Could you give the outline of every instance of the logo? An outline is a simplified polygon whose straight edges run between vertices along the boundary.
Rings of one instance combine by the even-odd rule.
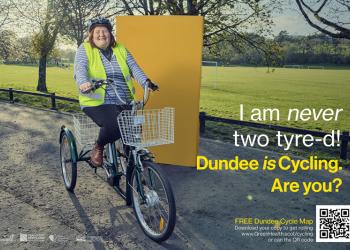
[[[20,233],[20,241],[23,242],[27,242],[28,240],[27,234],[24,234]]]
[[[55,242],[55,236],[54,235],[50,235],[49,238],[52,242]]]
[[[69,240],[67,237],[59,235],[50,235],[49,238],[51,242],[65,242]]]
[[[15,236],[16,235],[12,234],[6,238],[0,238],[0,242],[7,242],[14,241]]]
[[[81,242],[99,242],[103,241],[103,238],[100,236],[77,236],[76,239],[76,241]]]
[[[81,242],[85,242],[86,241],[86,237],[84,236],[77,236],[76,239],[76,241]]]
[[[43,234],[26,234],[20,233],[20,240],[21,242],[36,241],[45,241],[45,235]]]

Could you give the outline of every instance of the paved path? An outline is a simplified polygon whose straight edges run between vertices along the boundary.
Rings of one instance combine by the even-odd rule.
[[[75,194],[69,194],[64,188],[60,171],[58,135],[61,124],[71,124],[69,116],[62,114],[5,103],[1,103],[0,118],[0,249],[177,249],[330,249],[346,249],[346,244],[315,244],[267,243],[266,238],[244,237],[234,229],[233,219],[237,217],[283,218],[315,217],[315,204],[350,204],[349,188],[350,188],[349,174],[346,170],[336,176],[344,178],[340,193],[326,194],[313,194],[306,198],[299,194],[270,194],[269,189],[275,177],[304,180],[307,176],[299,174],[292,177],[280,172],[266,174],[262,172],[223,172],[197,171],[192,168],[163,166],[169,177],[173,187],[177,204],[177,223],[175,232],[168,241],[162,244],[157,244],[148,239],[142,232],[137,223],[132,211],[104,180],[104,171],[99,171],[97,175],[87,167],[79,164],[78,181]],[[205,155],[212,159],[231,159],[236,155],[248,159],[256,158],[261,160],[266,155],[277,156],[270,152],[252,149],[234,148],[231,144],[201,139],[200,154]],[[311,180],[331,180],[335,177],[325,173],[308,174]],[[45,241],[19,242],[20,235],[43,237]],[[3,241],[12,235],[14,241]],[[248,200],[247,195],[251,195],[252,199]]]

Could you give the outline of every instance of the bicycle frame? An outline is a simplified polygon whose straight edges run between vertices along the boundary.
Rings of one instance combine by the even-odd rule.
[[[153,240],[157,242],[161,242],[169,238],[174,229],[176,220],[176,207],[174,197],[170,183],[161,169],[154,161],[154,155],[146,148],[149,146],[160,145],[169,143],[173,143],[173,135],[168,139],[164,139],[160,136],[159,142],[152,138],[148,140],[147,133],[149,124],[148,119],[154,113],[167,117],[169,124],[173,119],[173,111],[169,108],[150,110],[143,109],[148,99],[148,89],[146,86],[143,101],[133,101],[130,103],[132,107],[131,112],[128,108],[117,116],[118,126],[120,130],[121,137],[119,141],[110,143],[106,145],[103,155],[103,161],[102,166],[107,176],[107,181],[113,188],[126,202],[127,207],[132,205],[137,220],[145,234]],[[79,161],[84,161],[97,172],[97,168],[92,165],[90,154],[94,140],[88,137],[86,140],[83,136],[95,135],[97,131],[93,123],[87,130],[83,130],[85,124],[89,125],[92,123],[76,117],[74,117],[73,122],[78,135],[78,144],[82,147],[78,155],[77,150],[78,150],[73,133],[63,125],[61,129],[59,141],[60,143],[60,158],[63,178],[66,189],[70,192],[74,192],[77,178],[77,166]],[[162,190],[159,197],[158,191],[159,187]],[[101,87],[105,82],[98,82]],[[91,128],[91,134],[82,132],[89,132]],[[156,130],[159,127],[152,127]],[[160,185],[154,185],[158,183],[159,181]],[[161,210],[164,204],[165,208]],[[130,133],[128,129],[132,130]]]
[[[131,189],[130,182],[132,171],[135,169],[136,172],[137,188],[142,198],[145,199],[144,191],[142,186],[140,173],[143,171],[141,162],[141,158],[147,154],[147,159],[153,159],[153,157],[149,151],[145,148],[137,148],[130,146],[129,155],[126,157],[128,161],[127,169],[125,174],[119,168],[118,162],[120,162],[119,156],[114,142],[106,145],[108,159],[104,160],[103,165],[104,170],[105,170],[109,180],[108,181],[123,198],[130,204],[131,202]],[[90,157],[88,155],[92,149],[87,150],[83,147],[77,156],[77,148],[72,134],[69,130],[64,127],[61,127],[60,141],[61,143],[61,137],[64,132],[68,133],[69,140],[71,144],[71,149],[76,152],[71,155],[76,155],[72,160],[76,163],[82,161],[84,161],[88,163],[90,167],[94,168],[96,174],[97,168],[93,166],[90,162]],[[133,101],[131,104],[133,112],[137,112],[138,108],[144,109],[143,108],[148,99],[149,95],[148,90],[148,86],[146,86],[142,102],[137,102]],[[120,177],[126,174],[126,191],[124,192],[119,185]],[[115,87],[113,86],[114,91],[116,91]]]
[[[126,174],[120,169],[119,163],[120,161],[117,149],[116,150],[115,142],[106,145],[106,150],[108,151],[107,158],[103,161],[104,166],[103,167],[107,174],[108,178],[115,181],[112,186],[127,202],[131,200],[131,193],[130,180],[133,169],[136,171],[137,187],[143,200],[145,198],[144,191],[141,184],[141,180],[140,173],[142,170],[141,157],[149,153],[147,149],[137,149],[133,147],[130,147],[129,155],[127,157],[128,163],[126,171]],[[89,156],[85,156],[92,150],[84,150],[84,147],[80,152],[78,158],[74,159],[76,163],[77,162],[85,161],[93,168],[97,171],[97,168],[93,167],[89,162],[90,158]],[[126,189],[125,193],[122,189],[119,184],[120,179],[122,175],[126,175]],[[76,148],[75,144],[73,148]],[[141,151],[144,154],[140,154]],[[149,157],[150,159],[153,157]]]

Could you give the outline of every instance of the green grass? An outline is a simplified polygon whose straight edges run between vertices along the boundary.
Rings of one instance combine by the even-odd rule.
[[[228,118],[239,119],[239,105],[244,103],[246,114],[246,120],[248,120],[248,111],[254,108],[278,108],[280,112],[280,121],[260,121],[264,123],[326,131],[334,129],[350,131],[350,70],[306,69],[290,69],[278,68],[272,73],[266,73],[266,68],[258,67],[217,67],[217,73],[218,77],[216,82],[216,67],[203,67],[203,75],[201,91],[200,109],[211,115]],[[36,88],[38,71],[37,67],[6,65],[0,65],[1,76],[0,81],[0,87],[20,89],[32,91]],[[50,66],[47,70],[47,83],[48,91],[63,96],[77,98],[77,89],[73,77],[73,67],[66,69]],[[340,108],[344,109],[337,122],[313,121],[287,121],[286,116],[289,108],[316,108]]]
[[[38,77],[38,66],[28,66],[6,65],[0,65],[0,71],[2,76],[0,80],[0,88],[11,88],[29,91],[35,91]],[[55,67],[47,67],[47,88],[50,93],[54,92],[58,95],[77,99],[78,97],[76,85],[73,76],[73,67],[66,69]],[[37,107],[51,108],[51,100],[48,98],[25,95],[14,94],[15,101]],[[80,108],[78,104],[62,101],[56,101],[59,110],[70,112],[79,112]],[[8,94],[6,93],[0,92],[0,99],[8,100]]]
[[[281,112],[281,121],[265,121],[265,123],[282,125],[317,130],[328,131],[335,129],[350,131],[350,69],[325,70],[321,69],[290,69],[278,68],[272,73],[266,73],[266,68],[242,67],[218,67],[203,67],[200,104],[201,110],[211,115],[228,118],[239,119],[239,105],[244,103],[246,113],[253,108],[278,108]],[[35,91],[37,81],[38,67],[7,65],[0,65],[1,76],[0,81],[0,88],[13,88],[31,91]],[[77,89],[73,77],[73,68],[65,69],[50,66],[47,70],[47,85],[49,93],[55,91],[56,95],[77,98]],[[343,108],[344,110],[341,114],[338,122],[317,121],[313,122],[289,122],[285,119],[288,108]],[[241,135],[266,133],[270,139],[274,138],[274,131],[211,122],[207,122],[205,137],[231,142],[233,130],[238,130]],[[287,153],[301,156],[316,155],[325,158],[339,157],[339,148],[325,148],[320,145],[316,145],[311,148],[294,147]],[[15,101],[34,106],[50,108],[50,99],[15,94]],[[76,112],[80,110],[78,105],[62,101],[57,101],[60,110]],[[267,149],[282,153],[286,153],[272,142]],[[0,99],[8,99],[7,93],[0,93]],[[350,162],[345,162],[344,166],[349,166]],[[216,69],[218,77],[216,82]]]
[[[204,67],[200,103],[201,111],[204,111],[211,115],[236,119],[239,119],[239,105],[244,104],[246,112],[246,120],[248,120],[249,111],[254,108],[278,108],[280,111],[280,121],[260,121],[264,123],[275,124],[316,130],[329,131],[335,129],[345,130],[350,131],[350,70],[297,69],[288,69],[278,68],[272,73],[266,73],[266,68],[240,67],[232,67],[230,68],[218,67],[218,79],[215,85],[215,67]],[[335,122],[315,121],[287,121],[287,113],[289,108],[313,108],[317,109],[324,108],[341,108],[345,110],[340,114],[339,120]]]
[[[36,88],[38,77],[38,67],[28,66],[4,65],[0,65],[0,70],[1,74],[0,83],[0,88],[7,88],[11,87],[17,89],[27,90],[30,91],[34,91]],[[57,95],[74,98],[78,98],[77,89],[75,82],[73,78],[73,67],[70,67],[70,69],[65,69],[57,67],[47,67],[47,84],[48,92],[55,92]]]

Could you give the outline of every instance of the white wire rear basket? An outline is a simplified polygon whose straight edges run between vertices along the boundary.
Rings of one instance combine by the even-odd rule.
[[[74,135],[76,140],[81,147],[85,146],[86,147],[93,146],[97,138],[100,129],[88,116],[84,115],[73,115],[74,131]]]
[[[139,110],[133,115],[131,110],[125,110],[120,113],[117,119],[122,138],[124,144],[136,147],[147,147],[168,144],[174,143],[174,117],[175,109],[170,107],[166,107],[161,109],[155,109]]]

